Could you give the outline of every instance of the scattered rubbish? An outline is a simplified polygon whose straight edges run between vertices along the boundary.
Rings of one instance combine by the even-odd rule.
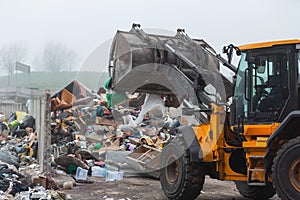
[[[123,179],[124,173],[125,172],[119,171],[107,171],[106,176],[106,177],[105,181],[109,182],[110,181],[119,181]]]
[[[19,199],[22,200],[30,200],[30,193],[31,195],[30,191],[23,191],[19,193]]]
[[[73,182],[69,181],[65,182],[63,184],[63,189],[68,190],[74,189],[73,188]]]
[[[33,183],[34,185],[38,185],[42,186],[47,189],[49,186],[48,187],[49,183],[49,182],[46,177],[40,176],[38,177],[33,177]]]
[[[77,180],[85,180],[83,181],[87,180],[88,170],[86,170],[80,167],[77,167],[75,178]]]
[[[22,200],[33,199],[73,199],[57,189],[72,190],[76,183],[94,183],[87,177],[104,178],[106,182],[114,181],[121,181],[127,175],[147,173],[158,179],[159,160],[162,148],[172,137],[176,137],[176,129],[184,120],[183,116],[172,116],[166,106],[165,97],[153,94],[120,94],[117,100],[113,99],[118,95],[111,91],[108,84],[106,90],[103,87],[97,95],[77,81],[73,81],[61,90],[53,95],[51,101],[51,172],[41,173],[36,160],[38,151],[38,133],[35,126],[35,118],[27,113],[17,111],[12,113],[7,117],[0,113],[0,175],[0,192],[0,196],[15,196]]]
[[[161,151],[155,148],[146,145],[142,145],[134,151],[127,156],[127,163],[135,169],[142,173],[146,173],[154,177],[155,178],[159,178],[160,157]]]
[[[99,166],[94,166],[90,169],[92,170],[92,176],[97,177],[106,177],[107,171],[107,169],[105,168],[103,168]]]

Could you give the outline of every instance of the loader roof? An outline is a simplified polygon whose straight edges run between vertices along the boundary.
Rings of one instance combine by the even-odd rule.
[[[239,49],[243,51],[245,50],[261,48],[271,47],[275,45],[293,44],[297,44],[300,43],[300,40],[298,39],[292,39],[290,40],[282,40],[276,41],[264,42],[249,44],[239,46]]]

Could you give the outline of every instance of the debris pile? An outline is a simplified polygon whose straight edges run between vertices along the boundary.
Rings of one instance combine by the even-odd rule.
[[[18,112],[11,113],[8,118],[2,114],[0,114],[0,121],[1,125],[0,134],[0,142],[1,140],[0,149],[0,196],[6,197],[10,199],[18,196],[20,192],[24,191],[28,191],[31,184],[31,177],[27,176],[23,171],[28,167],[32,167],[37,165],[35,159],[37,155],[37,142],[36,137],[37,133],[35,130],[35,119],[31,116],[24,112],[20,112],[16,111]]]
[[[127,95],[124,101],[115,100],[116,103],[108,102],[107,95],[101,87],[98,93],[94,95],[90,102],[82,101],[78,104],[63,108],[61,107],[53,108],[51,115],[52,122],[51,124],[52,144],[54,159],[54,166],[59,166],[67,173],[75,175],[76,171],[79,167],[81,171],[87,170],[90,175],[94,173],[92,169],[98,169],[100,162],[100,167],[104,167],[116,170],[121,170],[129,165],[139,171],[136,172],[154,171],[158,170],[159,164],[159,155],[163,147],[170,139],[176,135],[176,128],[182,124],[188,123],[181,116],[173,117],[166,115],[165,99],[158,95],[148,94],[143,94]],[[144,158],[137,155],[147,154],[148,150],[156,164],[151,164],[148,158],[146,163]],[[61,102],[66,102],[61,95],[59,99],[57,95],[52,97]],[[108,156],[111,151],[115,151],[121,156]],[[144,164],[144,166],[135,166],[136,163]],[[110,101],[114,100],[114,96],[110,96]]]
[[[58,188],[50,175],[44,177],[40,170],[37,160],[38,146],[37,136],[38,134],[35,128],[35,121],[34,117],[24,112],[17,111],[11,114],[8,118],[2,114],[0,114],[1,121],[0,138],[0,198],[7,199],[50,199],[58,193],[60,195],[64,193],[56,191]],[[65,197],[56,199],[66,199]]]
[[[2,184],[0,189],[3,195],[19,195],[26,199],[30,196],[36,196],[41,199],[48,199],[53,195],[62,195],[56,189],[72,189],[75,183],[92,183],[88,176],[99,177],[105,177],[105,181],[115,181],[122,180],[129,170],[130,172],[143,173],[151,172],[152,176],[158,178],[158,170],[161,150],[170,139],[176,136],[176,128],[187,123],[182,116],[172,116],[166,105],[166,98],[158,95],[150,94],[113,94],[103,88],[99,89],[98,93],[93,93],[77,81],[74,81],[51,97],[51,151],[52,159],[51,164],[52,168],[50,172],[42,174],[37,163],[37,133],[35,129],[35,119],[26,113],[18,112],[13,113],[6,119],[4,115],[0,115],[1,123],[1,149],[0,154],[1,166],[0,171]],[[66,199],[66,196],[60,198]]]

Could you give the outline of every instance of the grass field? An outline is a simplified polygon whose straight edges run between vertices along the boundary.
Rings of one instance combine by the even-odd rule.
[[[74,80],[78,80],[87,87],[92,90],[97,91],[99,87],[104,85],[106,79],[107,79],[108,75],[107,73],[99,72],[32,72],[29,74],[21,73],[15,74],[8,79],[8,76],[0,77],[0,87],[5,88],[5,87],[14,86],[24,87],[28,88],[49,89],[54,92],[60,90],[69,83]]]

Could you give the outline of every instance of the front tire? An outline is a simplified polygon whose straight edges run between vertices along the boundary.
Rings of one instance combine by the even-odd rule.
[[[235,181],[236,187],[241,195],[246,198],[251,199],[261,200],[266,199],[272,198],[275,194],[276,193],[273,187],[272,188],[272,184],[269,183],[265,186],[249,186],[247,182],[245,181]]]
[[[197,162],[191,162],[190,157],[189,150],[185,150],[183,143],[182,145],[183,138],[178,137],[174,140],[163,149],[161,157],[160,183],[165,194],[169,199],[176,200],[188,200],[195,199],[200,193],[203,187],[205,178],[204,166],[203,163]]]
[[[300,137],[292,139],[283,145],[281,149],[277,153],[276,157],[274,159],[272,169],[272,174],[273,184],[279,197],[282,199],[300,199]]]

